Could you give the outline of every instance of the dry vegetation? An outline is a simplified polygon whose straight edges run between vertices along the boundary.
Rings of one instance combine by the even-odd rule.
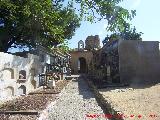
[[[157,84],[157,85],[149,87],[139,88],[140,89],[128,88],[113,88],[101,89],[100,92],[111,105],[112,106],[114,110],[119,111],[125,115],[124,118],[126,120],[147,120],[160,120],[160,84]],[[141,115],[140,119],[139,117],[138,119],[138,115]],[[134,115],[134,117],[129,116],[131,115]]]
[[[20,110],[26,111],[33,110],[37,111],[41,111],[46,108],[46,107],[50,102],[55,100],[56,98],[56,93],[58,93],[67,85],[68,81],[61,80],[56,83],[56,88],[54,89],[40,89],[36,91],[32,92],[32,94],[30,95],[22,96],[13,100],[6,101],[6,102],[0,105],[0,111],[22,111]],[[1,114],[0,116],[0,120],[34,120],[36,119],[38,115],[7,115]]]

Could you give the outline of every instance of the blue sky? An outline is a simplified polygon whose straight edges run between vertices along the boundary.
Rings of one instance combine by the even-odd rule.
[[[124,0],[121,4],[123,7],[128,9],[129,10],[135,9],[136,11],[136,16],[131,22],[132,26],[135,26],[138,32],[142,32],[144,33],[142,36],[143,41],[160,41],[160,5],[160,0]],[[70,41],[69,39],[69,47],[71,48],[75,48],[78,46],[77,44],[79,40],[81,40],[85,41],[86,37],[90,35],[99,35],[101,40],[102,41],[105,37],[107,34],[107,30],[106,32],[105,28],[107,25],[105,20],[101,20],[103,21],[93,24],[83,21],[82,20],[81,27],[76,30],[75,37],[74,35]]]

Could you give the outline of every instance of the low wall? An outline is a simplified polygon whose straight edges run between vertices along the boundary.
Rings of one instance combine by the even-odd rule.
[[[89,87],[93,92],[97,101],[99,105],[100,107],[101,105],[101,109],[102,108],[105,115],[112,115],[112,117],[107,119],[112,120],[124,120],[121,116],[120,118],[120,114],[119,116],[118,111],[115,111],[112,107],[105,99],[102,95],[103,94],[100,94],[98,90],[94,84],[93,83],[93,82],[88,79],[87,78],[87,82]]]

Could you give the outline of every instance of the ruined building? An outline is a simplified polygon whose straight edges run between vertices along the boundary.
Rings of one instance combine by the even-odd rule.
[[[71,59],[71,66],[72,72],[73,74],[84,73],[88,73],[89,67],[89,65],[92,59],[93,55],[92,51],[100,49],[100,40],[98,35],[94,35],[96,36],[88,36],[85,41],[85,45],[84,43],[81,39],[78,43],[78,49],[76,49],[72,51],[70,51]]]
[[[96,50],[100,49],[100,39],[98,35],[94,35],[96,36],[88,36],[85,41],[85,49],[88,50]]]

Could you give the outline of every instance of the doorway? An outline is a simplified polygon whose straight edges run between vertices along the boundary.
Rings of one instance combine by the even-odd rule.
[[[86,73],[87,72],[87,68],[86,59],[84,57],[80,57],[78,60],[78,73]]]

